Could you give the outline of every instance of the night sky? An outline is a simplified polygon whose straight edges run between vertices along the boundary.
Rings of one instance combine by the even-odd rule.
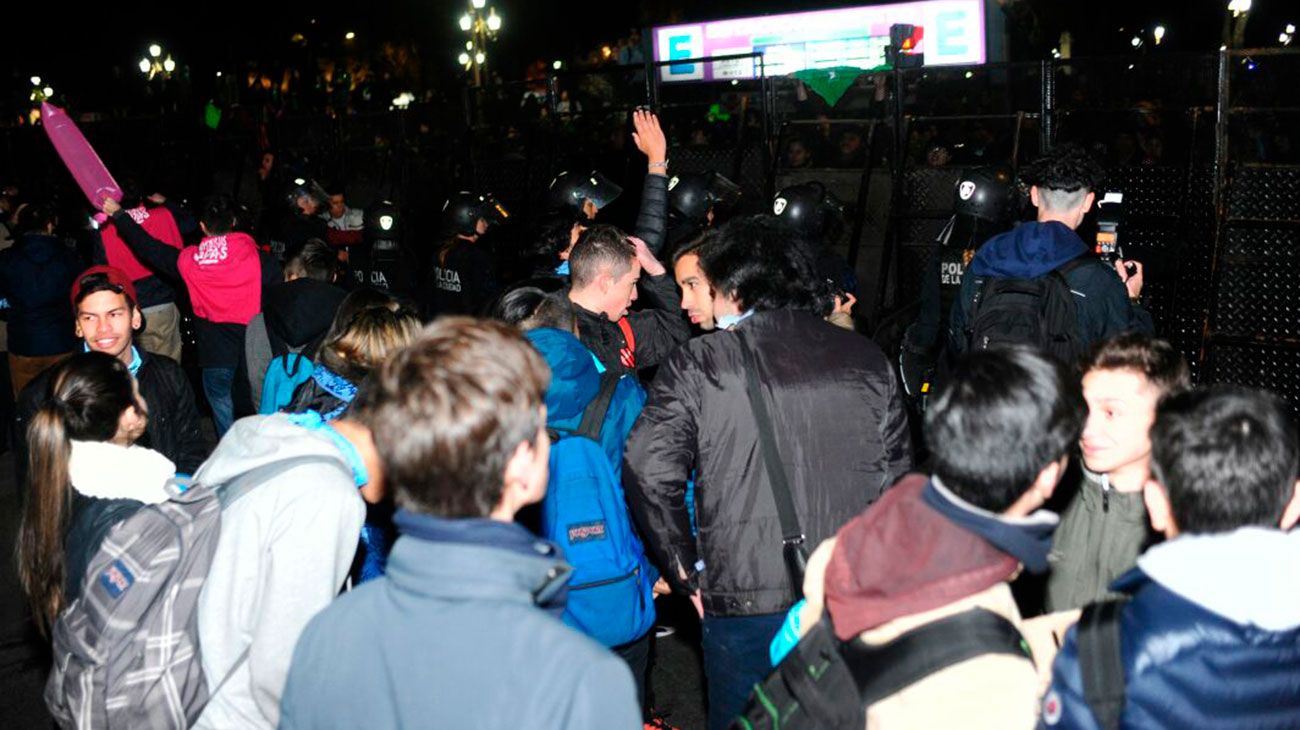
[[[464,38],[455,23],[465,6],[462,2],[368,2],[354,15],[312,9],[311,3],[271,3],[236,0],[220,3],[184,3],[180,12],[161,2],[121,5],[131,11],[97,15],[66,12],[59,3],[28,3],[21,24],[9,24],[0,55],[12,85],[37,74],[56,87],[84,93],[110,80],[114,65],[127,74],[139,74],[135,66],[150,42],[160,42],[183,63],[191,64],[196,79],[210,78],[219,69],[235,70],[241,60],[254,57],[273,62],[291,57],[290,36],[297,31],[328,51],[342,44],[344,31],[356,31],[358,44],[374,44],[384,40],[413,41],[421,48],[423,65],[435,72],[436,83],[455,84],[457,70],[454,59]],[[504,19],[503,31],[493,51],[493,61],[506,79],[521,78],[528,63],[536,58],[569,60],[604,42],[614,42],[631,28],[662,23],[855,5],[862,2],[795,3],[788,0],[713,0],[707,4],[682,0],[537,2],[533,0],[491,0]],[[1012,61],[1044,57],[1064,29],[1074,32],[1076,56],[1134,52],[1127,46],[1134,30],[1163,22],[1169,31],[1161,49],[1146,48],[1147,52],[1212,51],[1218,48],[1226,0],[1144,0],[1140,2],[1096,2],[1049,0],[1017,0],[1009,3]],[[1255,0],[1246,45],[1276,46],[1278,33],[1287,22],[1300,22],[1300,10],[1293,1]]]

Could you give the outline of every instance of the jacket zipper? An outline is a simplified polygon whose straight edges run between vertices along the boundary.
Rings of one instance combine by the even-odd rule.
[[[571,591],[582,590],[599,587],[616,583],[621,582],[635,576],[639,573],[639,566],[627,574],[611,578],[569,587]]]

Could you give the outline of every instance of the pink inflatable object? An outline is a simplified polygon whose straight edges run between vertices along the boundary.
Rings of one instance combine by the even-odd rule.
[[[60,157],[93,207],[98,210],[107,196],[119,202],[124,194],[97,154],[72,120],[64,110],[47,102],[42,102],[41,115],[46,132]]]

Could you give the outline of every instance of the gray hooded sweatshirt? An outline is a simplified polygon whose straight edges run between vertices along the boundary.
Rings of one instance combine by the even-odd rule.
[[[238,420],[195,475],[196,481],[221,485],[257,467],[300,456],[320,455],[324,461],[296,465],[272,477],[223,510],[220,538],[198,606],[198,625],[203,667],[212,696],[194,728],[275,728],[279,722],[279,705],[295,644],[308,621],[334,599],[348,574],[357,546],[366,509],[341,449],[327,433],[295,425],[283,414]]]

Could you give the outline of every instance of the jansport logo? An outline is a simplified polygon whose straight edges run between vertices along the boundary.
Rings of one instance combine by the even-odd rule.
[[[115,599],[121,596],[135,581],[134,576],[121,560],[116,560],[109,565],[101,575],[100,580],[101,584],[111,597]]]
[[[598,540],[603,540],[607,538],[605,521],[596,521],[569,525],[567,530],[568,542],[573,544]]]

